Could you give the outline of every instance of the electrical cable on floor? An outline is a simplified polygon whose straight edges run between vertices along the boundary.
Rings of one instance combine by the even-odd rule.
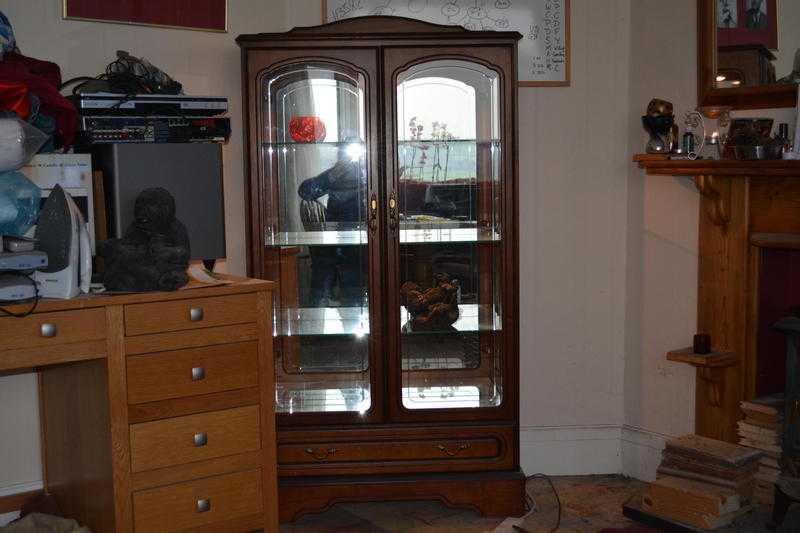
[[[15,275],[13,276],[23,277],[29,280],[33,286],[34,290],[34,298],[26,301],[32,302],[31,308],[21,313],[18,313],[11,311],[4,307],[0,307],[0,314],[17,318],[24,318],[34,313],[38,305],[40,298],[37,284],[31,275],[19,274],[5,274],[6,276]],[[4,305],[25,303],[25,301],[10,301],[0,300],[0,305]]]
[[[529,511],[535,507],[533,499],[530,496],[527,491],[527,482],[536,479],[541,478],[546,480],[550,486],[557,503],[557,520],[555,526],[548,531],[551,533],[559,529],[560,527],[562,515],[562,504],[557,491],[550,477],[542,473],[538,473],[526,477],[525,482],[526,482],[525,493],[526,503]],[[533,533],[516,524],[512,526],[515,531],[519,531],[523,533]]]

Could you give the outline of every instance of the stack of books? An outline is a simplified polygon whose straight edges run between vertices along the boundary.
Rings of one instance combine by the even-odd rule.
[[[714,529],[728,524],[735,518],[748,510],[761,455],[761,451],[694,435],[687,435],[668,441],[663,453],[657,480],[651,483],[642,500],[643,510],[659,517],[685,525],[707,529]]]
[[[782,426],[782,417],[784,402],[783,394],[776,394],[749,401],[743,401],[740,405],[745,418],[738,423],[739,444],[763,451],[764,455],[759,463],[754,490],[753,498],[755,502],[764,505],[771,506],[774,502],[774,486],[780,475],[781,448],[783,431]]]

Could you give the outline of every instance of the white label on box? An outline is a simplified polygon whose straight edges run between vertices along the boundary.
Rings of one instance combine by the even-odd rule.
[[[51,188],[58,184],[65,188],[86,188],[92,190],[92,173],[91,154],[40,154],[33,157],[29,163],[19,170],[40,188]]]

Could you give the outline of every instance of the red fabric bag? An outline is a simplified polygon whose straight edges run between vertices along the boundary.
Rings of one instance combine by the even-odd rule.
[[[31,103],[27,86],[24,83],[0,81],[0,110],[5,111],[14,111],[21,119],[26,120],[29,118],[31,111]]]
[[[61,82],[60,68],[54,63],[31,58],[15,53],[7,53],[0,63],[0,83],[19,83],[27,87],[30,92],[38,97],[41,103],[41,113],[51,117],[56,121],[56,145],[69,148],[74,140],[78,124],[78,114],[73,104],[59,93],[59,89]]]

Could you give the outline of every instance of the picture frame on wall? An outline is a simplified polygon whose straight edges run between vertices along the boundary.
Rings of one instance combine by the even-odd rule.
[[[722,47],[744,45],[761,45],[771,50],[777,50],[778,46],[778,9],[777,0],[715,0],[717,8],[717,46]]]
[[[119,0],[98,2],[97,0],[62,0],[62,12],[64,20],[73,20],[151,26],[167,28],[226,33],[228,29],[228,11],[227,0],[161,0],[157,1],[147,0]]]
[[[469,30],[484,31],[518,31],[522,36],[518,48],[518,85],[522,87],[565,87],[571,84],[570,48],[571,44],[571,21],[570,0],[494,0],[490,2],[477,2],[473,0],[321,0],[323,22],[333,22],[349,18],[365,16],[393,16],[411,18],[437,24],[461,26]]]

